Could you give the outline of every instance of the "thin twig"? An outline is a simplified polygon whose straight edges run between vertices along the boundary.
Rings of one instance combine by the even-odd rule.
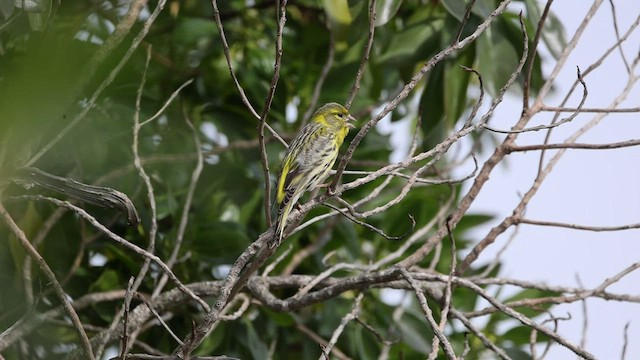
[[[450,309],[452,316],[456,318],[462,322],[464,326],[480,339],[480,340],[486,348],[494,352],[500,359],[505,360],[512,360],[504,350],[498,347],[480,330],[467,318],[461,312],[454,308]]]
[[[303,324],[296,322],[295,326],[297,330],[298,330],[320,345],[322,349],[326,349],[328,342],[321,337]],[[334,346],[332,350],[334,356],[339,359],[344,360],[348,360],[352,359],[342,352],[338,347]]]
[[[376,9],[376,0],[370,0],[369,11],[369,25],[368,36],[366,44],[363,52],[363,56],[356,74],[356,77],[353,85],[349,92],[345,105],[346,109],[350,109],[353,101],[360,87],[360,84],[364,70],[364,68],[368,61],[374,38],[375,31]]]
[[[538,22],[535,35],[532,44],[531,49],[525,70],[525,75],[523,89],[523,112],[529,109],[529,94],[531,85],[531,81],[533,66],[537,53],[537,47],[539,43],[543,30],[546,19],[549,13],[549,10],[554,0],[547,0],[545,7]],[[537,4],[533,2],[532,6],[537,6]]]
[[[625,360],[626,359],[626,355],[628,343],[628,331],[630,324],[630,322],[627,322],[625,325],[623,332],[623,344],[621,354],[621,360]]]
[[[614,231],[618,231],[636,229],[640,228],[640,223],[629,224],[617,226],[601,226],[583,225],[566,223],[536,220],[521,218],[516,220],[516,224],[517,223],[542,226],[551,227],[559,227],[580,230],[584,230],[598,232]]]
[[[161,116],[168,107],[175,99],[179,95],[180,91],[190,84],[195,80],[189,79],[176,89],[164,103],[160,109],[151,117],[144,121],[140,122],[139,126],[141,127],[155,120]],[[151,53],[151,45],[147,48],[149,53]]]
[[[261,161],[263,171],[265,187],[264,203],[265,219],[267,227],[271,227],[271,184],[268,157],[266,149],[264,134],[264,129],[266,125],[266,119],[269,113],[278,82],[279,78],[283,48],[282,41],[283,31],[286,20],[286,6],[287,0],[279,0],[279,5],[276,10],[276,18],[278,21],[276,36],[275,57],[274,70],[268,94],[265,99],[264,106],[259,119],[258,133]]]
[[[558,107],[543,105],[540,109],[540,111],[553,112],[574,112],[579,111],[583,113],[633,113],[640,112],[640,107],[624,108],[584,108],[579,109],[570,107]]]
[[[120,357],[125,357],[129,350],[129,341],[128,324],[130,309],[130,305],[134,292],[132,289],[134,280],[134,277],[130,277],[127,287],[123,304],[123,334],[121,340]]]
[[[581,336],[580,343],[580,347],[585,348],[586,346],[587,337],[589,321],[588,320],[588,313],[587,304],[586,300],[582,300],[581,303],[583,320]],[[579,286],[584,288],[584,285],[581,280],[579,275],[577,273],[576,276],[576,281],[578,285]]]
[[[631,69],[629,64],[627,60],[622,47],[620,44],[620,33],[619,31],[616,10],[613,0],[609,0],[609,3],[611,8],[612,16],[612,20],[616,37],[618,41],[619,46],[618,46],[621,57],[624,64],[628,73],[630,73]]]
[[[527,128],[510,130],[506,130],[498,129],[487,126],[484,127],[490,131],[498,133],[509,134],[529,132],[538,131],[547,129],[551,129],[562,125],[571,121],[577,117],[581,113],[581,109],[586,101],[588,95],[588,91],[580,70],[581,69],[577,68],[577,77],[583,88],[583,94],[580,102],[575,112],[569,116],[557,122],[554,122],[548,125],[541,125]]]
[[[601,144],[570,143],[543,144],[516,146],[515,145],[508,147],[507,152],[522,152],[538,150],[563,149],[574,149],[597,150],[605,150],[614,149],[637,146],[640,145],[640,139],[634,139],[620,142]]]
[[[506,155],[502,149],[502,147],[498,147],[493,154],[484,164],[473,184],[466,194],[459,203],[457,208],[451,215],[451,226],[454,227],[462,218],[478,195],[481,189],[488,180],[491,172],[504,157]],[[488,110],[477,123],[464,128],[455,134],[463,134],[467,131],[471,131],[478,127],[485,126],[497,107],[503,100],[506,92],[515,82],[522,70],[528,55],[528,36],[525,29],[522,15],[519,16],[521,29],[523,37],[523,52],[518,65],[506,83],[501,89],[497,96],[492,102]],[[399,266],[407,268],[415,264],[425,257],[431,250],[438,243],[446,236],[446,230],[441,226],[436,233],[429,238],[419,249],[396,264]],[[530,118],[524,115],[516,124],[516,128],[524,127]],[[509,134],[501,146],[505,146],[515,141],[516,134]]]

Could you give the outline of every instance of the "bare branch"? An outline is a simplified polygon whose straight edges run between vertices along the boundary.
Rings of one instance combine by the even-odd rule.
[[[514,221],[517,223],[543,226],[560,227],[573,229],[580,230],[584,230],[597,232],[612,231],[618,231],[625,230],[636,229],[640,228],[640,223],[629,224],[625,225],[617,226],[596,226],[582,225],[566,223],[543,221],[521,218]]]
[[[563,149],[574,149],[597,150],[603,150],[616,149],[636,146],[640,145],[640,139],[634,139],[620,142],[601,144],[570,143],[543,144],[537,145],[527,145],[519,146],[513,145],[508,148],[508,152],[522,152],[538,150]]]
[[[134,277],[130,277],[125,295],[123,306],[123,325],[124,331],[121,340],[121,344],[120,357],[125,357],[129,351],[129,346],[128,325],[128,321],[130,309],[130,304],[134,293],[133,288]]]

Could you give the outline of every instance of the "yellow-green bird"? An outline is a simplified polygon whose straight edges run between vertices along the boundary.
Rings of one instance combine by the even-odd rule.
[[[275,230],[271,247],[276,246],[281,242],[287,223],[287,219],[292,209],[304,192],[312,190],[322,183],[328,176],[337,158],[339,150],[350,128],[356,127],[348,121],[355,121],[346,108],[338,103],[328,103],[318,109],[313,115],[309,123],[301,129],[289,146],[283,161],[278,179],[276,194],[276,200],[279,207],[276,221],[274,226]]]

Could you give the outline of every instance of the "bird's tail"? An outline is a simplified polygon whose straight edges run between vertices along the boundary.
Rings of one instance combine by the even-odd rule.
[[[279,207],[276,219],[274,226],[274,235],[269,244],[271,248],[279,246],[282,240],[287,223],[287,220],[290,213],[295,202],[290,202],[283,204]]]

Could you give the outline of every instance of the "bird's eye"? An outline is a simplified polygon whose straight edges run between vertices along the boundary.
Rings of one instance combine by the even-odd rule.
[[[342,113],[338,113],[337,116],[341,118],[345,117],[344,116],[344,114]]]

